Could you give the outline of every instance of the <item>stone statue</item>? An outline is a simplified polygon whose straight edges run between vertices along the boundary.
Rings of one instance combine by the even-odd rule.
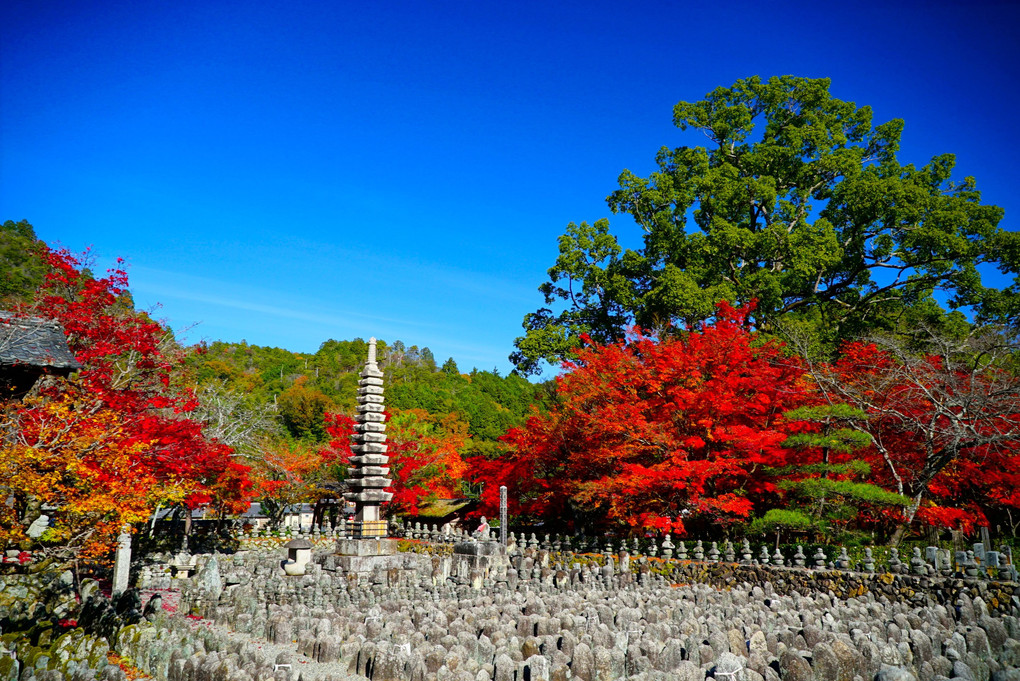
[[[476,537],[481,540],[485,541],[490,539],[490,528],[485,516],[481,516],[479,526],[476,531]]]

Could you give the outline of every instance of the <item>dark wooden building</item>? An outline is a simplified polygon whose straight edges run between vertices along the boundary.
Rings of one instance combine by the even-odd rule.
[[[58,375],[65,376],[82,367],[68,348],[63,327],[55,321],[38,317],[17,315],[0,310],[0,401],[22,398],[42,375]]]

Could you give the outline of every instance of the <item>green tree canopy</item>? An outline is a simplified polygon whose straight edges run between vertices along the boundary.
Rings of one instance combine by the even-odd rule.
[[[295,437],[308,438],[318,441],[325,441],[327,437],[324,422],[324,413],[333,410],[335,406],[328,396],[316,389],[308,387],[306,378],[302,376],[280,394],[278,402],[279,411],[285,425]]]
[[[741,304],[758,299],[753,323],[767,331],[780,319],[806,320],[830,342],[876,328],[887,328],[916,306],[939,309],[935,294],[952,309],[971,306],[980,317],[1003,319],[1016,314],[1016,292],[982,287],[978,266],[990,262],[1008,274],[1018,274],[1020,235],[999,228],[1003,210],[981,203],[974,179],[952,180],[955,158],[950,154],[938,155],[921,168],[896,161],[903,121],[895,120],[873,126],[871,108],[836,99],[829,92],[829,80],[783,76],[765,81],[755,76],[709,93],[703,101],[677,103],[673,122],[680,130],[700,130],[710,142],[709,146],[661,148],[656,157],[658,170],[643,178],[625,169],[607,202],[612,212],[629,214],[643,232],[643,247],[625,251],[604,221],[569,225],[559,243],[560,254],[541,289],[547,306],[527,316],[512,359],[522,372],[538,372],[540,361],[564,358],[585,332],[601,343],[618,340],[629,323],[657,331],[710,318],[720,298]]]
[[[31,224],[24,220],[17,222],[8,220],[0,224],[0,306],[4,306],[27,301],[42,283],[44,275],[49,268],[43,255],[43,244],[37,238]]]

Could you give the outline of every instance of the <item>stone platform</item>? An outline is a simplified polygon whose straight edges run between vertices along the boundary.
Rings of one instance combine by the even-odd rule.
[[[496,541],[466,541],[455,544],[453,552],[454,569],[460,571],[459,565],[465,565],[469,569],[481,569],[487,577],[492,570],[501,566],[505,568],[509,568],[509,561],[507,557],[506,548]]]
[[[337,540],[337,554],[347,556],[389,556],[397,553],[398,540],[393,538],[365,538],[361,539],[349,538],[342,538]]]
[[[337,540],[337,565],[346,572],[357,572],[362,573],[406,567],[409,554],[402,554],[397,551],[398,540],[391,538],[376,538],[362,539],[342,538]]]

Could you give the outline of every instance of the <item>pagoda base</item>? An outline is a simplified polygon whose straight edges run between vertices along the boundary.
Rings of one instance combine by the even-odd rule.
[[[355,539],[385,539],[389,537],[388,526],[388,522],[385,519],[381,520],[350,520],[340,526],[341,532],[344,537]]]
[[[393,538],[372,538],[360,539],[344,538],[337,541],[337,553],[336,557],[337,565],[346,572],[356,572],[363,573],[404,567],[406,562],[406,556],[397,551],[398,540]]]
[[[337,554],[344,556],[387,556],[397,554],[398,539],[381,537],[379,538],[342,538],[337,540]]]

